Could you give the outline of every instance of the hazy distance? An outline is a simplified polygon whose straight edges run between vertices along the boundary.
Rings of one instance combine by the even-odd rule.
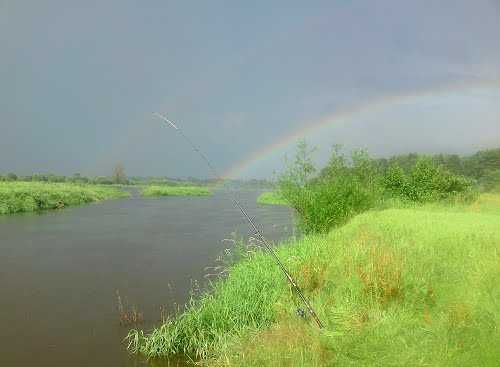
[[[29,174],[35,172],[95,175],[109,174],[116,163],[122,161],[128,175],[209,176],[205,166],[183,141],[151,114],[158,110],[177,122],[223,172],[229,171],[240,177],[265,177],[281,167],[283,155],[292,150],[294,138],[275,150],[266,148],[294,133],[328,119],[344,110],[382,101],[376,108],[368,109],[304,134],[295,134],[319,146],[318,161],[326,159],[331,145],[337,142],[351,148],[366,148],[377,156],[413,151],[463,153],[500,145],[500,8],[497,0],[404,2],[398,1],[244,2],[88,1],[83,2],[2,0],[0,6],[0,173]],[[255,162],[230,171],[251,155],[259,157]]]

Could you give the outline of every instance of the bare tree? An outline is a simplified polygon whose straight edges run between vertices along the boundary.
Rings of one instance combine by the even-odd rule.
[[[123,164],[119,163],[114,166],[112,177],[113,183],[118,184],[123,184],[127,183],[127,180]]]

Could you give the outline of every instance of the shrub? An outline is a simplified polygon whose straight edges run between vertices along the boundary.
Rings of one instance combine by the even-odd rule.
[[[292,203],[293,207],[296,209],[300,216],[299,226],[304,233],[312,233],[325,232],[332,228],[343,224],[350,218],[355,215],[374,207],[377,201],[377,195],[371,190],[363,185],[351,176],[342,176],[333,181],[320,181],[300,191],[300,195],[296,196]]]
[[[298,148],[297,154],[294,161],[278,179],[278,185],[281,195],[299,214],[299,228],[306,233],[326,232],[333,227],[339,226],[355,215],[371,208],[376,204],[381,196],[381,191],[376,167],[365,151],[358,151],[351,154],[350,161],[341,153],[339,147],[335,147],[329,162],[325,168],[317,176],[313,176],[316,170],[310,157],[312,150],[308,150],[305,142],[300,142]]]
[[[384,177],[383,182],[385,188],[391,196],[397,196],[401,195],[404,191],[407,184],[407,180],[404,172],[402,168],[398,165],[394,164],[389,167]]]
[[[407,175],[399,166],[395,165],[390,166],[386,172],[383,181],[385,189],[391,196],[420,203],[452,199],[458,197],[466,201],[475,198],[472,181],[462,176],[453,174],[443,166],[439,166],[430,158],[420,158]]]
[[[406,167],[406,171],[394,162],[387,168],[378,160],[374,160],[364,151],[353,151],[349,157],[342,154],[339,147],[335,146],[328,164],[318,173],[312,162],[311,154],[314,150],[308,148],[305,142],[300,142],[295,159],[287,165],[285,172],[278,179],[279,194],[299,213],[299,228],[306,233],[324,232],[343,224],[353,216],[381,204],[385,199],[394,198],[419,203],[433,202],[441,200],[470,202],[477,197],[472,180],[453,173],[448,169],[438,164],[431,157],[420,157],[416,159],[414,165]]]

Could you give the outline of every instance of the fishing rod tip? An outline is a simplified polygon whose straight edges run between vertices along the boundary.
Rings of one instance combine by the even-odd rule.
[[[166,122],[170,125],[175,129],[178,130],[178,127],[172,122],[163,115],[157,112],[155,112],[152,114],[158,117]]]

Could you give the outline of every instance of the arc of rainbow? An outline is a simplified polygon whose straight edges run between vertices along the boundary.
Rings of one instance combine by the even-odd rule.
[[[496,80],[484,80],[468,82],[456,82],[436,87],[431,89],[421,90],[407,94],[389,95],[378,98],[340,110],[316,122],[310,123],[287,134],[274,143],[263,147],[255,151],[225,171],[221,176],[225,179],[235,177],[256,162],[289,145],[304,137],[321,130],[341,121],[348,121],[366,113],[373,113],[379,110],[384,110],[398,104],[407,103],[426,96],[438,96],[453,92],[461,92],[484,88],[500,88],[500,79]],[[216,188],[220,186],[222,184],[217,184]]]

